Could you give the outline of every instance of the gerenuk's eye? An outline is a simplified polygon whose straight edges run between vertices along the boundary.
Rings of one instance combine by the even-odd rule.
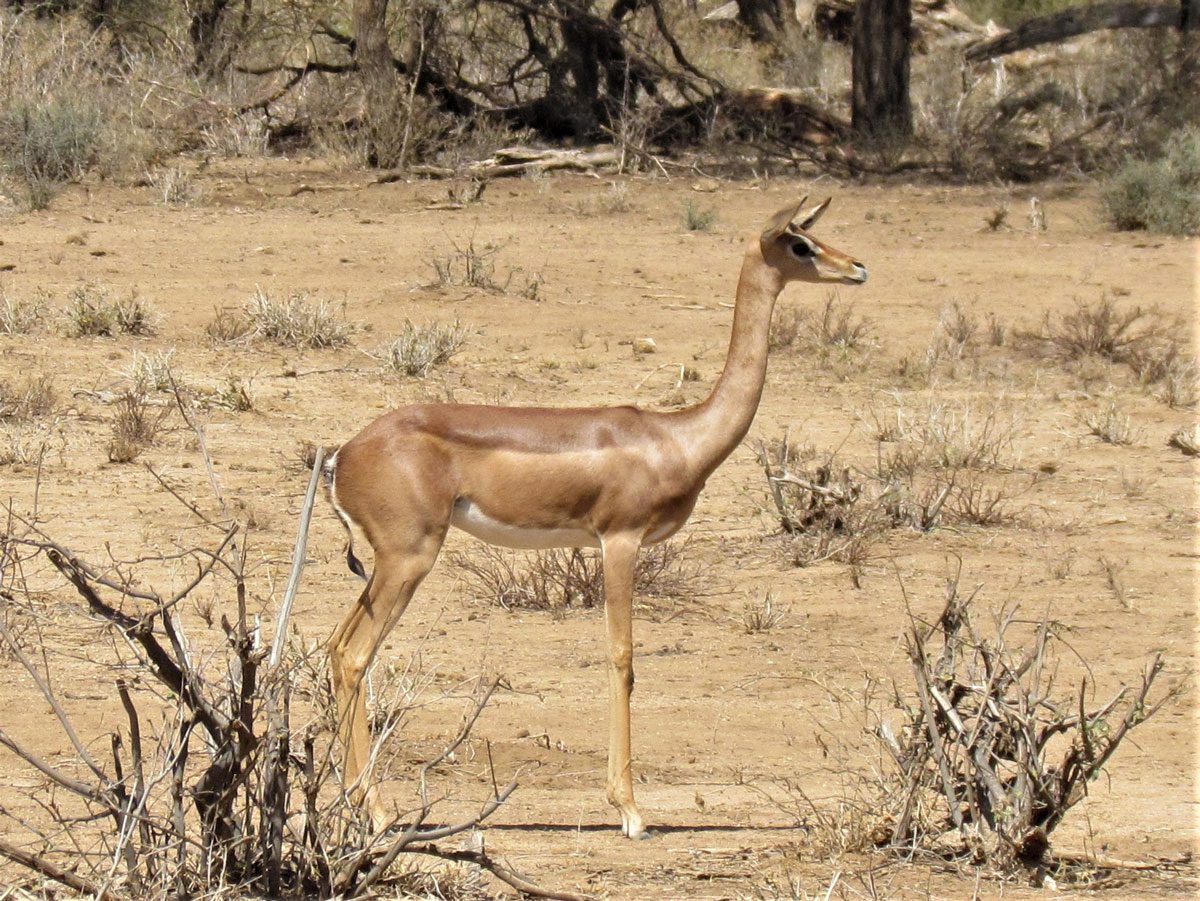
[[[792,245],[792,252],[798,257],[804,258],[812,256],[815,253],[813,247],[806,242],[798,241]]]

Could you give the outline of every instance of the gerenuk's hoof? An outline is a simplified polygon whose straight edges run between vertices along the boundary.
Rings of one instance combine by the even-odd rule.
[[[645,829],[642,830],[629,836],[632,839],[638,841],[648,840],[652,838],[651,832]]]

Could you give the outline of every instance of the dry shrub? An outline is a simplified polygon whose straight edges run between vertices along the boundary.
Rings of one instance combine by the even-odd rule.
[[[1111,403],[1101,411],[1084,412],[1081,416],[1081,421],[1091,434],[1105,443],[1122,446],[1133,445],[1138,439],[1140,431],[1134,427],[1130,417],[1118,410],[1115,403]]]
[[[747,603],[743,605],[741,620],[741,624],[746,634],[754,635],[767,633],[782,625],[787,620],[791,608],[780,608],[775,604],[772,594],[768,590],[759,604]]]
[[[1164,666],[1159,654],[1150,659],[1136,688],[1121,688],[1108,702],[1095,706],[1093,678],[1085,674],[1077,692],[1057,693],[1059,625],[1045,619],[1031,624],[1015,607],[997,612],[994,633],[978,630],[970,608],[979,588],[968,597],[960,596],[958,572],[947,581],[945,607],[930,625],[914,620],[905,638],[916,687],[904,696],[894,695],[898,722],[877,709],[875,730],[889,765],[878,782],[876,806],[888,812],[888,833],[875,840],[898,854],[931,853],[988,865],[1004,872],[1051,865],[1050,837],[1128,735],[1178,695],[1178,686],[1151,703],[1150,693]]]
[[[169,206],[188,206],[201,198],[202,192],[191,175],[184,169],[172,166],[156,169],[148,175],[147,180],[163,204]]]
[[[478,598],[507,609],[525,609],[547,611],[560,615],[572,609],[590,609],[602,606],[604,598],[602,560],[597,552],[577,548],[548,550],[522,554],[484,544],[475,552],[456,552],[451,555],[452,565],[463,572]],[[643,548],[638,556],[634,578],[634,597],[667,600],[684,600],[704,593],[704,581],[699,569],[688,554],[688,542],[669,541]]]
[[[717,210],[715,206],[707,207],[702,207],[692,198],[688,198],[683,205],[683,223],[686,230],[690,232],[706,232],[711,230],[717,221]]]
[[[236,376],[229,376],[221,387],[205,394],[202,401],[207,405],[221,408],[234,412],[248,412],[254,408],[253,398],[249,389],[249,385]]]
[[[134,351],[130,367],[129,376],[135,392],[142,394],[171,391],[175,380],[172,363],[175,352],[175,347],[164,351],[144,353],[139,351]]]
[[[68,302],[63,314],[64,330],[69,337],[110,337],[120,334],[142,337],[154,334],[156,317],[150,305],[139,298],[135,291],[131,291],[128,297],[113,299],[108,288],[100,283],[87,283],[75,287],[68,294]]]
[[[497,274],[496,258],[503,246],[488,242],[477,247],[473,233],[464,246],[451,239],[453,249],[449,254],[432,256],[427,260],[434,272],[434,280],[421,287],[436,288],[450,286],[475,288],[495,293],[514,293],[532,300],[538,299],[542,282],[540,274],[526,274],[521,268],[511,268],[501,276]]]
[[[424,379],[432,368],[445,364],[460,351],[472,334],[472,330],[457,320],[450,324],[434,322],[424,325],[416,325],[406,319],[401,335],[378,352],[384,368]]]
[[[759,462],[763,465],[769,492],[786,539],[786,553],[793,566],[804,567],[830,560],[847,565],[853,584],[860,588],[863,568],[872,556],[874,546],[891,525],[877,497],[864,491],[864,485],[850,467],[841,465],[833,453],[819,463],[808,449],[797,451],[785,438],[781,441],[758,447]]]
[[[778,306],[771,321],[768,337],[768,347],[772,352],[796,347],[802,340],[806,332],[811,326],[811,314],[795,303],[783,303]]]
[[[21,422],[48,415],[54,411],[57,403],[57,395],[53,378],[47,374],[26,378],[16,383],[0,378],[0,422],[9,423]]]
[[[23,188],[25,204],[33,210],[45,209],[64,183],[79,178],[96,161],[100,145],[103,113],[90,99],[80,96],[64,96],[40,102],[22,99],[8,105],[0,113],[0,159],[9,173]]]
[[[854,304],[843,302],[836,290],[828,293],[820,310],[815,314],[795,304],[786,303],[780,306],[773,317],[768,338],[768,346],[773,351],[793,349],[809,353],[825,367],[841,361],[858,362],[873,346],[871,326],[869,321],[857,315]]]
[[[60,455],[66,444],[65,429],[61,423],[54,419],[46,420],[7,422],[0,420],[0,466],[40,466],[50,452],[56,448]]]
[[[1039,332],[1026,333],[1025,337],[1043,343],[1067,359],[1078,359],[1093,356],[1119,363],[1128,362],[1132,356],[1159,337],[1161,333],[1161,326],[1150,312],[1139,306],[1121,310],[1111,297],[1105,293],[1094,305],[1078,301],[1073,311],[1058,317],[1046,314]]]
[[[864,567],[874,556],[874,547],[890,529],[907,528],[925,532],[950,523],[994,528],[1016,522],[1016,513],[1010,506],[1014,492],[1005,479],[1012,467],[1011,454],[1018,419],[998,404],[980,414],[968,405],[955,406],[930,402],[922,410],[910,411],[901,404],[885,411],[872,406],[866,415],[876,446],[872,465],[860,467],[838,459],[837,451],[823,456],[810,448],[797,449],[787,439],[758,446],[758,456],[784,539],[784,552],[793,565],[806,566],[829,560],[847,565],[854,585],[860,588]]]
[[[877,456],[877,473],[884,479],[911,475],[923,469],[936,468],[945,470],[972,469],[1008,470],[1014,465],[1012,451],[1020,425],[1020,417],[1003,403],[995,403],[980,411],[971,405],[928,400],[923,406],[909,408],[898,398],[894,410],[882,412],[871,406],[869,413],[877,423],[875,431],[887,448],[881,447]]]
[[[1141,383],[1151,389],[1165,402],[1172,406],[1189,406],[1197,401],[1197,365],[1182,337],[1187,331],[1181,323],[1165,320],[1155,311],[1136,306],[1122,309],[1108,295],[1104,295],[1094,304],[1077,303],[1074,310],[1057,318],[1047,313],[1038,332],[1024,332],[1021,337],[1041,347],[1047,347],[1066,360],[1102,360],[1128,366]]]
[[[36,291],[33,298],[19,297],[11,297],[0,285],[0,334],[11,335],[23,335],[32,333],[45,318],[47,309],[44,291]]]
[[[1101,196],[1105,211],[1115,228],[1124,230],[1141,229],[1175,235],[1200,235],[1200,125],[1179,130],[1167,141],[1161,156],[1153,160],[1130,159],[1114,172],[1103,185]]]
[[[311,301],[306,294],[294,292],[281,300],[275,299],[264,289],[259,286],[243,308],[243,314],[255,336],[284,346],[315,348],[333,348],[347,345],[355,327],[345,319],[344,310],[340,314],[325,300]]]
[[[126,390],[117,398],[112,424],[112,432],[108,447],[108,460],[114,463],[128,463],[137,458],[145,448],[149,447],[155,440],[165,419],[169,412],[169,408],[157,409],[152,406],[145,395],[134,390]]]
[[[51,4],[8,4],[0,8],[0,84],[4,85],[4,103],[0,107],[0,173],[13,183],[24,204],[36,210],[47,206],[64,185],[95,169],[111,174],[141,168],[145,159],[157,151],[155,129],[146,121],[157,106],[157,89],[147,92],[146,83],[136,79],[141,66],[154,69],[143,73],[161,83],[167,72],[162,53],[154,53],[152,63],[140,56],[116,53],[109,33],[93,27],[81,16],[52,14]]]
[[[254,334],[255,328],[244,309],[222,307],[214,310],[213,318],[205,325],[205,333],[213,344],[233,344],[247,339]]]
[[[456,694],[464,705],[463,724],[438,755],[424,760],[410,795],[396,812],[398,829],[375,831],[339,779],[325,648],[287,639],[286,621],[268,645],[252,602],[270,587],[248,582],[246,558],[233,528],[208,547],[194,547],[173,556],[193,572],[191,584],[163,586],[160,554],[93,567],[16,517],[14,529],[0,535],[0,587],[6,600],[0,626],[10,621],[8,604],[30,611],[48,591],[55,600],[55,626],[89,645],[87,654],[40,649],[35,664],[10,628],[0,629],[0,647],[13,655],[12,675],[36,692],[46,714],[34,728],[7,716],[0,732],[5,765],[35,776],[19,804],[42,809],[41,823],[4,805],[0,855],[23,867],[49,891],[53,879],[74,895],[101,898],[234,897],[431,897],[461,899],[487,897],[477,866],[542,895],[482,850],[460,849],[445,857],[470,866],[434,876],[422,873],[414,862],[444,855],[432,843],[474,831],[518,786],[491,769],[479,806],[464,817],[444,814],[438,802],[448,791],[447,773],[461,782],[454,757],[501,681],[479,679]],[[61,693],[74,677],[107,690],[120,702],[119,719],[96,730],[74,718]],[[411,687],[400,683],[372,705],[380,731],[373,736],[373,761],[412,701]],[[47,739],[73,749],[46,758],[25,736]],[[53,584],[27,585],[25,572],[56,572]],[[182,612],[194,604],[208,630]]]

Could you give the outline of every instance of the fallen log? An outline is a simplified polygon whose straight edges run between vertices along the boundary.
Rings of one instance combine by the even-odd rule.
[[[599,147],[588,150],[568,150],[510,147],[495,151],[491,158],[474,163],[462,169],[429,165],[415,165],[408,170],[411,174],[431,178],[445,178],[464,176],[482,180],[558,170],[593,172],[598,169],[617,165],[620,157],[618,150],[610,147]],[[376,180],[381,183],[397,180],[391,172],[380,173]]]
[[[1030,19],[1007,33],[968,45],[963,57],[970,62],[983,61],[1047,43],[1056,43],[1091,31],[1127,28],[1146,28],[1169,27],[1192,30],[1197,29],[1196,14],[1189,14],[1189,6],[1193,1],[1150,3],[1117,1],[1070,8],[1050,15]]]

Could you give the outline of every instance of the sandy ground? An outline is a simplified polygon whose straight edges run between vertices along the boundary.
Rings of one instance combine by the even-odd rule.
[[[202,198],[177,209],[160,204],[151,188],[73,188],[46,212],[0,217],[0,284],[11,298],[46,290],[56,311],[78,284],[101,283],[119,297],[134,288],[160,317],[153,338],[64,338],[54,322],[28,336],[0,336],[0,380],[51,374],[60,397],[50,444],[41,472],[22,463],[0,468],[1,493],[22,513],[36,508],[44,530],[88,559],[126,559],[207,542],[212,535],[139,464],[146,461],[212,516],[218,513],[193,434],[175,414],[158,442],[131,465],[106,461],[113,393],[128,385],[133,354],[174,350],[173,371],[187,386],[214,389],[240,379],[254,402],[249,412],[208,409],[201,418],[219,486],[250,530],[251,603],[270,625],[279,601],[307,475],[297,464],[299,442],[341,443],[385,410],[416,400],[559,405],[631,403],[653,408],[701,400],[721,371],[743,243],[777,207],[806,192],[836,198],[817,233],[870,267],[871,282],[839,294],[870,322],[871,349],[852,355],[788,348],[773,355],[762,405],[748,439],[712,478],[683,534],[698,596],[644,604],[635,627],[634,755],[640,804],[656,836],[645,843],[620,839],[604,796],[606,673],[600,612],[505,611],[482,601],[445,555],[384,650],[385,664],[418,673],[425,686],[395,746],[386,796],[402,808],[412,800],[412,768],[456,731],[472,679],[493,672],[507,678],[445,782],[449,809],[488,795],[487,746],[502,781],[521,769],[521,786],[486,831],[486,846],[545,884],[616,898],[808,897],[837,880],[845,897],[894,896],[968,897],[975,882],[921,866],[872,868],[868,857],[835,854],[821,843],[820,819],[834,815],[879,752],[858,715],[868,680],[907,684],[905,596],[916,616],[936,616],[956,555],[981,613],[1016,604],[1027,618],[1053,617],[1076,655],[1063,651],[1061,685],[1076,685],[1086,660],[1100,697],[1137,678],[1152,651],[1165,655],[1164,683],[1190,686],[1184,697],[1134,734],[1056,836],[1057,847],[1139,860],[1181,856],[1197,845],[1195,658],[1196,568],[1195,463],[1166,443],[1195,413],[1166,406],[1118,364],[1068,364],[1018,348],[1010,335],[1108,294],[1124,306],[1152,306],[1189,341],[1196,321],[1197,242],[1106,230],[1092,188],[1057,184],[1016,191],[938,186],[625,180],[620,204],[609,181],[578,176],[494,182],[481,202],[460,210],[430,209],[447,191],[438,183],[367,185],[367,177],[304,162],[232,163],[194,173]],[[842,563],[792,567],[772,515],[754,445],[782,434],[865,467],[872,463],[871,411],[928,411],[931,404],[1000,415],[1014,430],[1004,481],[1016,519],[1002,526],[890,532],[874,549],[857,588]],[[262,342],[214,348],[203,333],[216,308],[241,306],[258,285],[278,298],[297,290],[332,302],[357,328],[350,348],[306,352]],[[109,673],[87,662],[97,631],[66,624],[70,593],[41,570],[31,576],[48,591],[33,648],[43,644],[86,739],[102,749],[120,720]],[[324,501],[315,515],[294,625],[308,642],[325,640],[360,588],[342,562],[342,532]],[[461,355],[423,380],[384,373],[371,355],[410,321],[459,320],[474,330]],[[926,376],[919,371],[941,312],[951,303],[1004,325],[1010,339]],[[0,727],[51,754],[68,747],[21,667],[1,653]],[[493,244],[497,278],[515,269],[507,294],[451,285],[429,290],[433,258]],[[1195,873],[1121,874],[1116,894],[1192,894]],[[1113,404],[1132,421],[1136,443],[1117,447],[1090,436],[1081,418]],[[39,781],[8,756],[0,768],[0,807],[20,810]],[[743,611],[767,595],[788,615],[767,633],[746,634]],[[686,202],[718,210],[710,231],[684,230]],[[819,311],[825,290],[791,287],[781,303]],[[1048,230],[1031,231],[1025,215],[1031,192],[1045,205]],[[983,218],[1007,200],[1012,228],[989,232]],[[164,589],[189,577],[182,565],[154,569]],[[228,613],[231,597],[216,590],[200,603]],[[649,336],[656,354],[635,356],[628,341]],[[199,643],[217,638],[189,608]],[[447,550],[474,554],[472,540],[454,535]],[[533,276],[541,279],[536,300],[518,292]],[[1124,600],[1111,588],[1104,561],[1118,573]],[[676,385],[681,365],[699,378]]]

